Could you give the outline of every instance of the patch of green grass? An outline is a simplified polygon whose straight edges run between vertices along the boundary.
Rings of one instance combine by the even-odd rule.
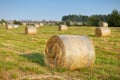
[[[18,78],[18,75],[14,73],[12,75],[11,73],[11,78],[14,79]]]
[[[19,67],[21,68],[19,69],[26,73],[27,72],[33,74],[31,73],[42,74],[45,72],[43,72],[37,68],[35,67],[25,66],[21,66],[23,67]]]

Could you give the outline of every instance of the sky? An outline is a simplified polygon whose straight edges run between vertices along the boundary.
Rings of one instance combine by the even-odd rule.
[[[0,0],[0,19],[11,20],[61,20],[62,18],[62,16],[72,14],[80,15],[79,14],[83,15],[87,15],[89,16],[97,14],[109,14],[115,9],[119,11],[120,11],[120,0]]]

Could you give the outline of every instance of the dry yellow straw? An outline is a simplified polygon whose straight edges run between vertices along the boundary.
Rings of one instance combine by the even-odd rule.
[[[14,28],[18,28],[20,26],[18,25],[13,25]]]
[[[10,30],[14,28],[14,25],[12,24],[8,24],[6,27],[6,29]]]
[[[37,29],[35,27],[31,26],[27,26],[26,28],[25,26],[25,33],[28,34],[37,34]]]
[[[65,25],[60,25],[58,29],[61,31],[66,30],[67,30],[67,26]]]
[[[51,37],[48,41],[46,45],[45,54],[45,63],[49,66],[55,68],[64,68],[68,69],[73,70],[85,67],[92,67],[95,61],[95,52],[94,47],[91,41],[88,37],[84,36],[74,35],[55,35]]]
[[[34,24],[36,28],[39,28],[41,26],[38,24]]]
[[[111,35],[111,32],[109,27],[99,27],[95,29],[95,35],[99,37],[106,37]]]
[[[101,27],[108,27],[108,23],[106,22],[100,22],[99,25]]]

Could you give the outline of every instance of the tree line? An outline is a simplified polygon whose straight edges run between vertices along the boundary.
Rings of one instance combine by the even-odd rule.
[[[98,26],[100,22],[107,22],[109,26],[116,27],[120,27],[120,12],[118,10],[114,9],[111,14],[105,15],[94,15],[90,16],[84,15],[73,15],[75,14],[70,15],[66,15],[62,17],[62,22],[69,26],[72,25],[80,25],[84,26],[82,25],[87,26]]]
[[[120,27],[120,12],[118,10],[114,9],[111,13],[112,14],[104,15],[93,15],[89,16],[85,15],[77,15],[73,14],[71,15],[67,15],[63,16],[61,22],[57,23],[59,22],[56,22],[56,25],[63,24],[65,24],[69,26],[98,26],[100,22],[107,22],[110,27]],[[13,20],[13,24],[17,24],[21,25],[23,23],[19,22],[21,21]],[[0,24],[5,23],[7,23],[7,21],[3,19],[1,19],[0,22]]]
[[[13,20],[13,24],[16,24],[21,25],[23,24],[19,21],[15,20]],[[3,19],[1,19],[0,22],[0,24],[5,23],[7,23],[7,21]]]

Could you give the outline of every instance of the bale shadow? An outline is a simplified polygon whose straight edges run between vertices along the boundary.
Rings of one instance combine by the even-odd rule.
[[[94,35],[87,35],[90,37],[97,37]]]
[[[21,56],[26,58],[30,61],[38,64],[41,66],[45,66],[44,55],[45,54],[37,53],[32,53],[30,54],[22,54]]]

